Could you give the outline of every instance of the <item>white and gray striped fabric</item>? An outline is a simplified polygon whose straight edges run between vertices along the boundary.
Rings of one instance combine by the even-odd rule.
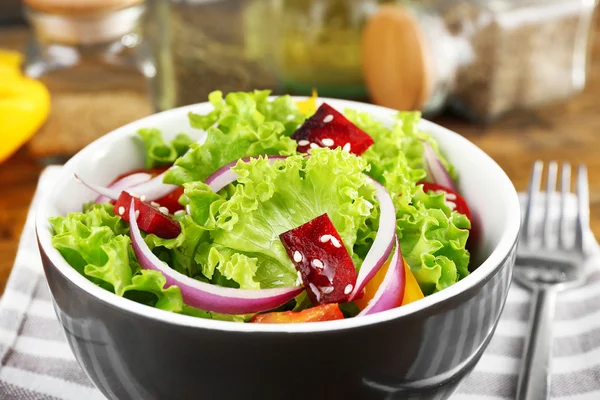
[[[65,339],[54,312],[50,294],[44,277],[34,232],[34,215],[30,212],[23,233],[15,264],[4,294],[0,301],[0,399],[13,400],[40,400],[44,399],[89,400],[104,399],[78,365]],[[556,312],[552,390],[552,398],[564,400],[600,400],[600,249],[594,241],[594,247],[598,252],[586,286],[571,292],[561,294]],[[523,349],[527,326],[529,294],[517,285],[513,285],[495,335],[481,361],[451,399],[456,400],[497,400],[514,398],[519,364]],[[60,167],[49,167],[43,173],[31,209],[33,210],[41,192],[50,186]]]

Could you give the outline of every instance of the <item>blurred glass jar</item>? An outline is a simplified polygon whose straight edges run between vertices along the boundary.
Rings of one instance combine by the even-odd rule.
[[[148,89],[147,78],[154,75],[154,67],[145,51],[139,31],[139,23],[144,11],[144,0],[80,0],[76,2],[64,0],[25,0],[25,14],[33,29],[34,35],[26,52],[25,74],[42,81],[49,89],[52,101],[52,110],[48,121],[29,143],[29,150],[32,155],[41,159],[60,160],[66,159],[97,138],[123,125],[150,114],[152,110]]]
[[[424,0],[419,1],[393,1],[381,7],[368,22],[363,34],[362,42],[365,77],[372,99],[378,104],[398,109],[421,109],[430,115],[439,111],[447,105],[474,120],[491,121],[512,110],[533,108],[542,104],[568,99],[585,88],[592,19],[597,0]]]
[[[145,35],[151,41],[157,66],[157,74],[153,84],[153,90],[155,107],[160,110],[206,101],[209,93],[215,90],[226,92],[265,89],[277,91],[277,81],[275,59],[278,26],[274,21],[275,13],[279,11],[278,0],[175,0],[169,1],[153,0],[145,26]]]
[[[321,95],[327,97],[338,97],[356,99],[365,99],[368,95],[363,79],[361,67],[361,34],[366,20],[377,10],[380,0],[282,0],[281,35],[279,63],[280,80],[285,91],[294,94],[309,95],[314,87]]]

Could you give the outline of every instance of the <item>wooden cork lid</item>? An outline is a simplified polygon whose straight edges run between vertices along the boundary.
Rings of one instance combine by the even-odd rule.
[[[417,110],[422,108],[431,94],[433,86],[433,67],[427,41],[424,33],[415,15],[407,8],[403,6],[390,4],[381,6],[375,14],[367,21],[362,38],[362,60],[364,77],[373,101],[379,105],[399,110]]]
[[[22,0],[26,5],[35,10],[51,13],[74,14],[99,12],[103,11],[130,7],[144,2],[144,0]]]

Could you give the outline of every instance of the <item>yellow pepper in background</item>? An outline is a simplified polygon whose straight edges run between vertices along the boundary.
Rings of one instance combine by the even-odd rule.
[[[0,162],[6,160],[34,135],[47,119],[50,111],[50,95],[46,87],[40,82],[22,75],[20,68],[22,61],[21,53],[10,51],[0,50]]]

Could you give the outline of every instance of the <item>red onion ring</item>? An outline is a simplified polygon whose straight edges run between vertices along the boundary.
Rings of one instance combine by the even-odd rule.
[[[374,296],[368,304],[357,316],[367,315],[395,308],[401,305],[405,289],[405,273],[400,245],[396,235],[395,238],[395,250],[387,272],[382,282]]]
[[[126,179],[135,175],[150,175],[143,173],[128,176],[108,187],[104,187],[99,185],[93,184],[82,179],[76,174],[74,174],[78,181],[97,193],[102,195],[96,199],[97,203],[99,199],[103,202],[111,200],[117,200],[122,190],[127,190],[132,196],[139,197],[143,197],[145,201],[151,201],[162,198],[180,187],[176,185],[166,184],[162,182],[165,172],[151,179],[145,179],[144,181],[138,180],[138,184],[131,185],[127,186],[123,185],[116,186],[116,184]]]
[[[442,163],[437,156],[435,152],[429,143],[424,140],[420,140],[423,144],[424,148],[424,157],[428,174],[432,178],[434,182],[438,184],[449,188],[455,191],[457,191],[453,181],[448,172]]]
[[[238,176],[231,170],[240,160],[247,163],[253,158],[249,157],[247,158],[243,158],[230,163],[220,168],[205,180],[205,183],[216,193],[223,189],[226,186],[237,180]],[[286,159],[286,156],[267,156],[271,164],[278,160]]]
[[[297,296],[303,291],[304,287],[295,287],[271,289],[251,290],[228,288],[201,282],[178,272],[168,266],[155,256],[142,238],[136,219],[135,204],[132,200],[129,213],[130,221],[130,232],[133,250],[142,268],[161,272],[166,278],[166,287],[176,286],[180,288],[184,301],[187,305],[209,311],[225,314],[250,314],[269,310],[279,307]]]
[[[75,179],[93,191],[103,196],[113,200],[117,200],[122,190],[118,190],[97,185],[91,183],[81,178],[74,172]]]
[[[147,173],[136,173],[127,176],[115,182],[108,187],[108,189],[117,190],[121,191],[148,181],[153,177]],[[97,203],[103,203],[108,202],[111,200],[117,200],[106,196],[101,195],[94,201]]]
[[[141,173],[130,175],[107,187],[92,184],[80,178],[75,174],[76,179],[92,190],[101,195],[96,200],[96,202],[105,202],[111,200],[117,200],[121,191],[127,189],[134,196],[139,197],[143,196],[145,201],[151,201],[162,198],[178,188],[176,185],[162,183],[166,172],[163,173],[150,179],[149,174]],[[237,160],[222,167],[215,172],[205,181],[215,193],[219,191],[237,179],[237,175],[230,170],[235,166],[239,160]],[[285,159],[285,156],[268,156],[271,163],[279,159]],[[249,162],[252,158],[243,158],[242,161]],[[142,175],[149,176],[145,179],[140,178]]]
[[[396,214],[393,202],[387,190],[378,182],[372,179],[374,185],[377,190],[377,197],[380,203],[380,212],[379,227],[374,241],[361,266],[354,289],[350,295],[350,301],[354,300],[372,278],[384,264],[392,250],[396,231]]]
[[[162,198],[177,189],[180,186],[169,184],[162,183],[166,172],[163,173],[155,177],[148,181],[132,187],[128,188],[132,195],[139,197],[144,196],[146,201],[151,201]]]

